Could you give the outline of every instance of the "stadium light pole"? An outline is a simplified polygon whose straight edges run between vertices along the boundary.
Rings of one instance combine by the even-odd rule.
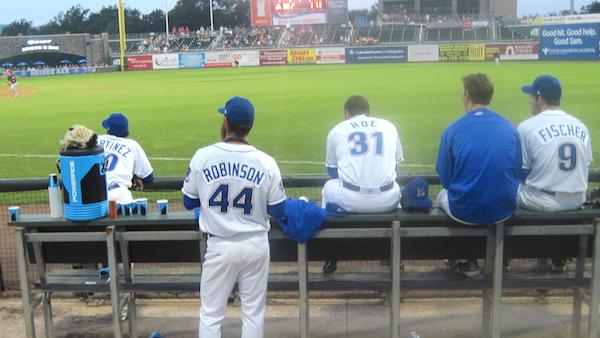
[[[209,4],[210,18],[211,28],[211,32],[214,32],[214,26],[213,9],[213,0],[209,0]]]
[[[570,5],[570,15],[574,15],[574,11],[575,7],[574,0],[571,0],[570,3],[571,7]]]
[[[165,24],[166,38],[168,42],[169,36],[169,29],[168,12],[168,3],[167,5],[168,0],[165,0]]]

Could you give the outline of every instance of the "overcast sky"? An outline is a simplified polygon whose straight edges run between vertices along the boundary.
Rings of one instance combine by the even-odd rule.
[[[46,23],[61,11],[65,11],[72,6],[79,3],[84,7],[96,11],[106,5],[116,4],[118,0],[82,0],[78,1],[68,0],[3,0],[2,9],[0,12],[0,24],[6,24],[21,18],[31,21],[36,25]],[[544,14],[551,12],[555,12],[570,8],[570,0],[518,0],[518,15],[520,16],[539,13]],[[125,0],[126,6],[139,9],[143,13],[147,13],[156,8],[165,8],[165,0]],[[348,0],[350,9],[370,7],[376,0]],[[575,7],[577,11],[583,6],[593,2],[592,0],[575,0]],[[170,9],[176,2],[176,0],[166,0]]]

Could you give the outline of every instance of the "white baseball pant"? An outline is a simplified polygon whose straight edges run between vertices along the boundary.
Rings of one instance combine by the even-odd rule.
[[[222,323],[225,317],[227,308],[227,300],[237,280],[241,301],[242,329],[242,338],[262,338],[264,334],[264,314],[266,306],[266,297],[270,256],[268,237],[266,232],[259,233],[240,234],[227,238],[209,236],[207,243],[207,250],[202,268],[201,285],[201,302],[199,332],[199,338],[220,338]]]
[[[383,192],[379,191],[371,193],[364,193],[348,189],[343,186],[341,179],[331,179],[327,181],[322,190],[322,206],[324,209],[327,203],[335,203],[347,212],[354,213],[371,213],[388,212],[398,208],[401,196],[400,188],[396,182],[393,183],[392,189]]]
[[[107,194],[107,198],[110,202],[110,200],[114,200],[119,204],[126,204],[130,203],[133,199],[133,197],[131,192],[128,188],[124,187],[120,187],[108,190]]]
[[[586,192],[570,193],[566,193],[558,192],[554,193],[543,191],[525,184],[520,184],[517,193],[517,203],[519,207],[530,210],[552,212],[574,210],[580,209],[586,198]]]

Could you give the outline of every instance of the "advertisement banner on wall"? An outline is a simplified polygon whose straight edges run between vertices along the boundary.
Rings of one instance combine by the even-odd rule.
[[[237,60],[240,66],[260,66],[259,50],[249,50],[247,51],[232,51],[228,52],[230,59],[235,61]]]
[[[537,60],[539,51],[539,44],[535,43],[527,43],[523,44],[486,44],[486,54],[485,59],[489,61],[493,60],[496,53],[500,55],[501,60]]]
[[[345,63],[345,49],[342,47],[335,47],[331,48],[316,48],[316,64],[341,64]]]
[[[381,63],[404,62],[408,62],[408,47],[402,46],[397,47],[375,47],[353,48],[346,48],[346,63]]]
[[[281,14],[273,13],[273,25],[276,26],[301,25],[325,24],[327,17],[326,12],[315,12],[311,13],[305,13],[285,14]]]
[[[228,53],[224,52],[205,52],[205,68],[228,67],[232,67],[234,61],[230,57]]]
[[[408,62],[437,62],[439,58],[439,45],[412,45],[408,47]]]
[[[271,1],[267,0],[250,0],[251,11],[251,26],[254,27],[272,26],[273,24],[272,20]]]
[[[201,68],[205,67],[205,57],[204,53],[198,52],[192,53],[179,53],[179,68]]]
[[[170,54],[152,54],[153,64],[153,69],[175,69],[179,68],[179,54],[172,53]]]
[[[240,66],[256,66],[260,65],[259,54],[258,50],[250,50],[248,51],[232,51],[210,52],[205,53],[205,68],[226,67],[232,67],[237,60]]]
[[[600,24],[570,24],[566,25],[548,25],[540,27],[540,37],[541,35],[539,58],[543,60],[597,60],[599,56],[598,49],[599,40]]]
[[[469,45],[465,44],[458,45],[439,45],[439,61],[469,61]]]
[[[288,50],[287,59],[288,64],[316,64],[316,50],[313,48],[307,48],[305,49],[294,49]]]
[[[127,70],[129,71],[146,70],[152,70],[153,68],[153,59],[152,55],[143,55],[139,56],[131,56],[127,57]]]
[[[485,59],[485,45],[483,44],[470,44],[469,47],[469,61],[484,61]]]
[[[259,53],[260,66],[267,65],[283,65],[287,64],[287,60],[288,54],[287,50],[261,50]]]

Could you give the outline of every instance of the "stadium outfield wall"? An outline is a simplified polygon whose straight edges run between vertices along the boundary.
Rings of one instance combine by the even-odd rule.
[[[499,54],[502,60],[531,60],[550,59],[544,56],[539,43],[477,43],[473,44],[463,43],[453,44],[396,46],[336,47],[289,48],[250,50],[213,51],[138,55],[126,57],[128,71],[143,70],[152,70],[186,68],[210,68],[233,67],[237,64],[242,67],[252,66],[294,65],[309,64],[353,64],[378,63],[433,62],[471,61],[488,61],[493,60],[495,54]],[[570,54],[566,59],[582,59],[578,53]],[[596,59],[598,59],[598,47],[596,46]]]
[[[287,65],[308,64],[354,64],[377,63],[429,62],[484,61],[493,60],[496,54],[500,55],[501,60],[599,60],[600,24],[594,23],[580,23],[563,25],[542,25],[540,29],[540,41],[523,43],[455,43],[434,45],[426,44],[404,46],[384,46],[380,45],[356,47],[322,47],[234,50],[138,55],[127,57],[127,70],[144,70],[190,68],[214,68],[218,67]]]

